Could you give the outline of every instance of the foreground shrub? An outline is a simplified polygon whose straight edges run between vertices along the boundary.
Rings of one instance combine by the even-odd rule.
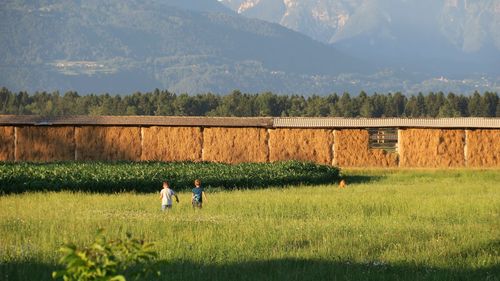
[[[127,279],[138,280],[153,273],[160,274],[153,270],[152,262],[157,256],[155,252],[151,249],[153,244],[148,244],[141,240],[135,239],[128,232],[125,238],[111,241],[106,239],[101,229],[96,236],[94,243],[88,247],[79,248],[70,243],[60,248],[63,255],[59,262],[65,265],[65,269],[53,272],[51,276],[55,279],[61,278],[66,281],[94,281],[92,280],[126,281]]]
[[[244,163],[235,165],[216,163],[173,162],[169,163],[161,162],[67,162],[43,164],[29,163],[6,163],[0,164],[0,193],[13,193],[29,191],[53,191],[68,190],[98,192],[118,192],[123,191],[154,192],[161,188],[161,181],[166,180],[170,181],[176,190],[188,190],[192,188],[194,179],[200,178],[204,186],[227,189],[244,188],[255,188],[271,186],[280,186],[300,184],[322,184],[335,182],[339,176],[339,168],[307,162],[288,161],[272,163]]]

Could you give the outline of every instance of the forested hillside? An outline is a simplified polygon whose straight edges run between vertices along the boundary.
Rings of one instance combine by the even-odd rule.
[[[245,92],[270,92],[282,94],[326,95],[332,92],[400,92],[413,93],[435,91],[466,93],[500,90],[500,77],[461,64],[450,65],[447,61],[431,59],[433,63],[417,70],[406,67],[388,67],[379,61],[387,62],[386,58],[379,58],[378,62],[347,54],[354,49],[368,55],[367,47],[376,52],[379,47],[372,47],[362,40],[339,51],[337,46],[323,43],[274,23],[243,17],[215,0],[84,0],[5,0],[0,2],[0,86],[17,91],[77,91],[82,94],[95,93],[126,93],[161,88],[177,93],[213,93],[224,94],[238,88]],[[432,39],[412,44],[419,54],[426,53]],[[441,66],[465,72],[467,76],[449,76],[441,70]],[[413,49],[409,51],[414,61],[421,61]],[[487,64],[475,63],[480,65],[495,64],[495,56],[490,56]],[[393,42],[381,40],[391,46]],[[401,31],[409,36],[414,33]]]
[[[223,93],[235,88],[255,89],[263,88],[301,91],[301,81],[312,86],[314,81],[310,77],[314,75],[332,75],[353,69],[352,59],[343,55],[332,48],[278,25],[239,16],[215,1],[203,1],[204,5],[197,5],[198,1],[159,0],[155,1],[122,0],[88,1],[64,0],[26,1],[7,0],[0,3],[0,85],[13,89],[30,90],[77,90],[81,92],[128,92],[159,87],[177,91],[197,93],[207,91]]]
[[[79,115],[147,115],[168,116],[172,115],[181,116],[281,116],[334,117],[466,117],[471,116],[500,117],[500,106],[498,93],[488,92],[481,94],[477,92],[467,96],[440,92],[407,96],[400,93],[377,94],[367,95],[364,91],[355,96],[345,93],[341,95],[333,94],[326,96],[315,96],[307,97],[296,95],[284,96],[271,93],[250,94],[234,91],[228,95],[222,96],[209,93],[190,96],[186,94],[178,95],[165,90],[156,90],[144,93],[138,92],[126,96],[103,94],[105,95],[87,95],[81,96],[76,92],[67,92],[63,94],[56,92],[38,92],[31,94],[24,92],[13,93],[4,87],[0,91],[0,114],[34,114],[48,116]]]

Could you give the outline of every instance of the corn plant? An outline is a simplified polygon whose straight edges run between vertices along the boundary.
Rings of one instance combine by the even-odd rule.
[[[197,178],[201,179],[205,187],[228,189],[248,189],[272,186],[282,186],[300,184],[327,184],[336,182],[339,175],[339,169],[331,166],[315,164],[310,162],[286,161],[287,162],[264,163],[243,163],[235,165],[204,162],[81,162],[39,163],[0,163],[0,193],[19,193],[29,191],[59,191],[63,190],[97,192],[119,192],[124,191],[147,192],[155,192],[161,185],[161,181],[168,179],[176,190],[190,190],[193,185],[193,180]]]

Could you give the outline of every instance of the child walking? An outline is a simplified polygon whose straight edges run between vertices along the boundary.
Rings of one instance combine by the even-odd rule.
[[[167,181],[163,181],[163,188],[160,192],[160,198],[162,202],[162,208],[161,206],[162,211],[173,208],[172,207],[172,196],[174,196],[176,200],[177,204],[179,201],[177,194],[173,191],[175,190],[170,189],[169,183]]]
[[[193,208],[202,208],[203,201],[203,197],[205,198],[205,202],[208,202],[208,200],[204,191],[202,187],[201,186],[201,181],[198,179],[197,178],[194,182],[195,187],[192,190],[192,204]]]

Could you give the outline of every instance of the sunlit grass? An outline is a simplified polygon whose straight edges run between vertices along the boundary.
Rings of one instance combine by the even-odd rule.
[[[51,270],[55,268],[59,256],[56,251],[63,243],[71,241],[81,245],[91,242],[97,229],[104,228],[108,237],[119,237],[128,231],[155,243],[165,280],[174,277],[181,280],[200,279],[218,280],[229,279],[256,280],[308,280],[322,279],[357,280],[361,278],[387,280],[467,280],[471,278],[498,280],[500,261],[500,172],[495,170],[483,171],[364,171],[346,171],[349,187],[342,190],[333,185],[216,192],[207,191],[209,200],[202,210],[192,210],[189,193],[180,193],[180,203],[167,213],[161,213],[157,194],[94,194],[65,192],[57,193],[27,193],[0,197],[0,245],[1,279],[18,280],[49,279]]]

